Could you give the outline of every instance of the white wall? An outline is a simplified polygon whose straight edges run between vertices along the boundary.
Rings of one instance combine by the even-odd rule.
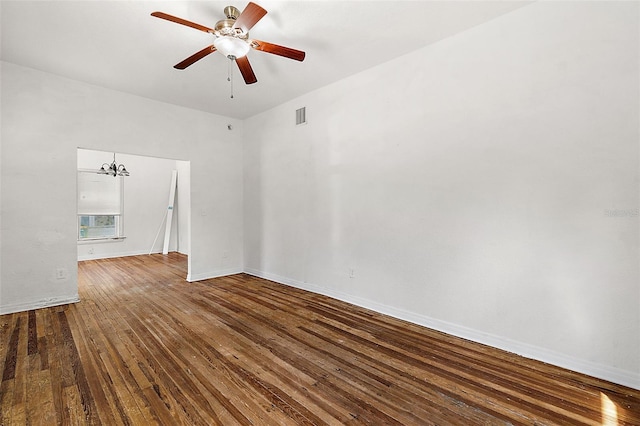
[[[155,157],[149,157],[117,153],[115,161],[119,164],[125,164],[131,175],[124,178],[124,229],[126,238],[122,240],[84,241],[78,243],[78,260],[83,260],[154,253],[161,253],[163,248],[169,193],[173,170],[178,170],[180,161]],[[188,203],[180,203],[179,200],[188,199],[189,186],[180,185],[176,192],[169,246],[169,251],[180,251],[187,254],[188,250],[186,244],[188,231],[187,220],[190,211]],[[113,160],[113,152],[78,149],[78,169],[98,170],[103,163],[110,164]],[[181,169],[178,180],[189,182],[189,176]],[[178,241],[182,241],[182,248],[178,247]],[[181,197],[183,190],[187,195]]]
[[[241,271],[243,263],[242,232],[242,122],[224,117],[149,100],[89,85],[8,63],[1,62],[2,143],[1,192],[2,221],[0,230],[2,242],[0,288],[0,314],[77,300],[76,187],[77,148],[177,159],[190,162],[191,179],[191,227],[190,280]],[[64,278],[56,279],[59,270],[64,270]],[[229,123],[233,125],[234,131],[226,130]]]
[[[639,14],[637,2],[541,2],[520,9],[493,21],[314,92],[245,121],[245,271],[326,294],[462,336],[638,388],[640,384],[639,166]],[[295,109],[307,106],[308,125],[294,127]]]

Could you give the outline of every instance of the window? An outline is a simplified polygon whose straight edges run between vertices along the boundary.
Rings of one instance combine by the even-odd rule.
[[[78,229],[78,241],[108,239],[115,239],[124,238],[123,227],[123,178],[119,176],[101,175],[92,170],[78,170],[78,197],[77,201]]]

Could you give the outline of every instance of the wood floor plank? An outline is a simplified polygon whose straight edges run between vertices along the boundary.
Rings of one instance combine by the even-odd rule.
[[[1,406],[0,413],[0,420],[2,425],[9,425],[14,424],[12,420],[13,408],[12,406],[14,389],[14,381],[12,380],[1,381],[0,388],[0,402]]]
[[[366,424],[439,425],[640,425],[640,391],[507,353],[319,295],[243,274],[191,283],[185,282],[187,257],[172,252],[168,254],[79,262],[80,303],[0,316],[0,424],[161,425],[362,425]]]
[[[184,343],[182,362],[187,363],[188,353],[198,352],[207,363],[202,365],[204,370],[215,367],[221,378],[229,379],[224,389],[234,388],[235,390],[226,397],[214,390],[208,389],[217,394],[220,400],[224,402],[226,407],[233,412],[236,412],[235,405],[229,403],[231,399],[237,399],[237,395],[247,383],[236,376],[237,370],[235,366],[231,364],[231,359],[237,357],[222,354],[216,347],[215,342],[230,340],[232,337],[225,333],[219,334],[221,330],[212,328],[210,322],[205,329],[203,320],[192,322],[188,326],[180,321],[175,321],[171,324],[165,324],[170,328],[174,325],[173,333]],[[278,412],[272,413],[273,420],[262,418],[261,413],[265,408],[253,407],[255,403],[261,403],[265,406],[270,405],[268,399],[256,400],[250,397],[236,402],[244,406],[244,415],[237,411],[236,418],[250,413],[261,419],[261,424],[283,424],[284,419],[277,420]],[[173,305],[167,304],[155,307],[160,315],[168,315],[174,318],[179,314]],[[209,381],[200,379],[200,383],[207,387]],[[197,370],[193,370],[193,374],[197,374]]]
[[[283,381],[281,376],[269,374],[277,369],[279,360],[266,349],[249,340],[233,335],[233,329],[218,321],[216,324],[219,335],[218,341],[233,340],[233,346],[227,348],[223,347],[219,350],[214,346],[215,342],[205,339],[197,344],[209,349],[208,354],[215,353],[218,359],[228,359],[223,363],[224,367],[254,384],[271,405],[280,406],[292,412],[297,411],[299,415],[305,415],[300,413],[307,411],[305,407],[300,405],[293,401],[288,401],[290,393],[295,393],[296,389],[288,388],[285,396],[279,391]],[[258,371],[255,377],[247,377],[251,364],[251,359],[259,360],[265,363],[265,358],[270,358],[270,371],[264,370]],[[211,331],[204,330],[191,338],[195,340],[200,340],[200,336],[212,335]],[[307,413],[306,417],[316,418],[316,414]],[[278,381],[280,386],[273,386],[273,381]],[[306,377],[306,382],[311,383],[312,379]],[[299,384],[301,380],[299,372],[297,378]],[[298,405],[297,409],[291,405]],[[194,304],[199,302],[194,300]]]
[[[43,321],[39,321],[42,324],[44,333],[42,339],[45,343],[39,345],[40,349],[46,348],[46,351],[41,353],[41,367],[45,367],[43,371],[48,372],[50,382],[47,391],[49,391],[52,402],[53,410],[53,414],[55,417],[55,424],[65,424],[63,420],[65,413],[62,397],[63,392],[62,379],[62,369],[63,355],[60,353],[61,347],[59,340],[60,335],[56,333],[53,322],[54,318],[53,311],[54,308],[46,308],[37,311]],[[43,357],[47,357],[45,361],[42,361]],[[33,402],[37,404],[38,400]]]
[[[349,383],[353,386],[358,386],[359,390],[366,394],[372,389],[371,385],[374,381],[368,380],[370,375],[353,372],[354,366],[346,363],[344,359],[340,359],[339,362],[332,362],[336,357],[330,352],[310,344],[310,340],[307,335],[303,339],[294,335],[298,331],[298,327],[290,326],[285,329],[280,327],[278,332],[285,337],[299,342],[303,340],[310,351],[299,354],[303,357],[310,360],[315,363],[322,364],[326,375],[331,374],[335,375],[336,379],[341,379]],[[406,410],[409,403],[399,397],[394,400],[399,414],[394,417],[398,421],[408,422],[412,410]],[[255,311],[251,306],[247,306],[249,314],[255,318],[258,322],[274,328],[279,326],[275,323],[271,323],[271,319],[276,320],[273,316],[269,318],[255,315]],[[379,398],[385,398],[385,404],[391,404],[390,395],[388,391],[384,394],[376,392],[376,394],[370,393],[366,396],[376,399],[380,402]],[[376,385],[382,384],[387,387],[390,387],[390,382],[379,380]],[[353,414],[346,412],[343,421]],[[257,330],[258,334],[267,330]],[[420,410],[420,407],[414,407],[414,410]],[[271,368],[278,365],[276,361]],[[301,377],[299,372],[296,377]]]

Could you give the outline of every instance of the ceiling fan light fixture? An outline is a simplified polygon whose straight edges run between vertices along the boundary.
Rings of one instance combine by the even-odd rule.
[[[214,45],[217,51],[221,53],[226,57],[232,56],[236,58],[244,57],[249,52],[250,48],[249,44],[245,41],[236,37],[230,36],[220,36],[214,41]]]
[[[252,49],[302,62],[306,52],[262,41],[249,39],[249,31],[268,13],[265,9],[250,1],[242,12],[230,5],[223,10],[227,18],[221,20],[212,28],[158,11],[151,13],[152,16],[186,26],[208,33],[214,37],[213,44],[204,48],[175,65],[175,69],[183,70],[215,51],[219,52],[229,60],[229,70],[228,81],[232,81],[232,62],[235,62],[246,84],[256,83],[257,79],[247,56],[248,51]]]

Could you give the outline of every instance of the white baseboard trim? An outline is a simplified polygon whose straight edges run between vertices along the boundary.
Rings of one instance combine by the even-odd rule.
[[[632,388],[640,390],[640,373],[620,369],[563,354],[544,348],[517,341],[426,316],[342,292],[328,289],[309,283],[303,282],[258,270],[246,267],[244,272],[251,275],[327,296],[384,314],[458,337],[497,348],[528,358],[554,365],[594,377]]]
[[[25,302],[3,306],[0,306],[0,315],[26,311],[50,307],[79,302],[80,300],[77,294],[75,296],[64,298],[57,298],[57,297],[38,300],[36,301]]]
[[[149,252],[139,252],[125,252],[117,253],[101,254],[97,253],[91,254],[78,255],[77,260],[80,261],[92,260],[105,259],[125,257],[134,256],[149,255]],[[160,254],[161,250],[159,251],[154,251],[150,254]]]
[[[234,267],[232,268],[227,268],[209,272],[196,274],[188,274],[186,279],[188,282],[192,282],[215,278],[232,275],[243,273],[243,268],[239,267]]]

